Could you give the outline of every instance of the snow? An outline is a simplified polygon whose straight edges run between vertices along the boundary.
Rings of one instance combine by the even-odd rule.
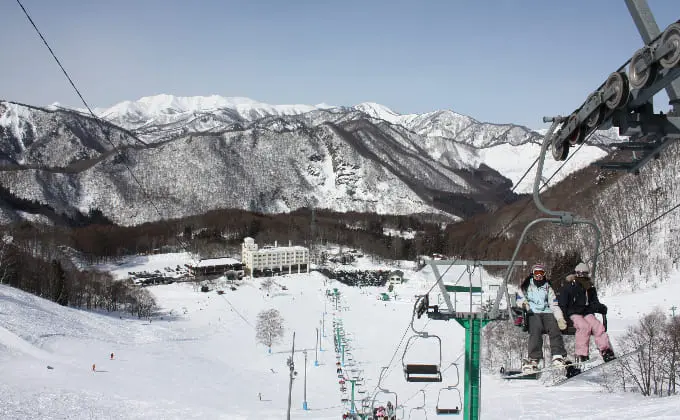
[[[516,146],[505,144],[477,150],[479,163],[483,163],[499,172],[512,181],[516,193],[533,193],[534,182],[538,165],[534,165],[527,175],[521,180],[529,165],[539,156],[541,146],[532,142]],[[553,186],[571,174],[586,167],[607,155],[605,151],[598,147],[585,144],[579,148],[572,148],[569,153],[574,156],[566,162],[554,160],[548,151],[544,163],[541,186],[550,178],[549,186]],[[522,162],[521,166],[517,162]]]
[[[365,102],[354,106],[353,108],[358,110],[374,118],[381,119],[389,122],[395,124],[400,124],[402,120],[401,115],[393,111],[387,107],[383,105],[371,102]]]
[[[229,258],[225,257],[226,258],[219,258],[203,259],[199,261],[196,267],[206,267],[224,265],[228,265],[240,263],[240,261],[233,258]]]
[[[143,97],[136,101],[124,101],[107,108],[96,108],[93,112],[103,118],[121,123],[125,126],[144,126],[143,122],[166,123],[181,120],[185,115],[201,113],[224,109],[234,110],[246,120],[251,120],[268,115],[296,115],[319,109],[327,109],[327,105],[322,105],[322,107],[306,105],[271,105],[263,103],[244,97],[224,97],[217,95],[184,97],[165,94]],[[123,121],[127,118],[131,121]]]
[[[197,292],[191,284],[183,283],[149,287],[162,310],[152,320],[66,308],[0,284],[0,394],[0,418],[16,419],[57,418],[87,419],[94,418],[119,419],[161,418],[166,419],[284,419],[287,404],[288,374],[286,359],[290,354],[292,334],[296,332],[294,364],[298,375],[293,384],[292,419],[339,419],[343,412],[332,344],[332,320],[342,320],[347,337],[352,340],[353,369],[347,352],[347,370],[355,369],[366,381],[360,389],[369,394],[375,390],[381,366],[390,366],[382,385],[398,394],[406,412],[422,403],[421,388],[425,391],[428,415],[433,416],[439,388],[457,382],[452,363],[457,362],[463,379],[464,330],[457,323],[417,321],[415,325],[442,338],[442,366],[445,370],[443,383],[425,386],[405,382],[401,369],[402,348],[408,337],[414,296],[429,289],[434,279],[429,267],[415,272],[411,263],[399,262],[407,283],[395,286],[397,299],[385,303],[375,299],[385,288],[351,288],[326,279],[318,273],[278,276],[269,295],[258,287],[263,279],[245,279],[235,291],[227,290],[222,294]],[[678,397],[648,399],[635,394],[604,393],[598,385],[578,378],[556,389],[531,381],[504,382],[492,374],[482,374],[482,419],[542,419],[677,418]],[[610,332],[614,341],[641,314],[659,303],[665,308],[680,304],[680,274],[676,273],[669,282],[635,293],[606,294],[603,300],[609,307]],[[254,327],[259,310],[277,308],[285,319],[285,339],[269,353],[255,341]],[[168,254],[137,257],[115,265],[98,267],[120,277],[129,271],[150,271],[195,260],[188,254]],[[432,361],[437,358],[437,346],[426,340],[413,341],[405,358],[409,361]],[[326,288],[338,288],[342,298],[337,312],[325,296]],[[396,268],[393,261],[377,267],[366,256],[357,262],[356,268]],[[304,364],[303,349],[307,349],[307,411],[303,410]],[[326,335],[322,340],[322,351],[315,352],[316,330],[325,326]],[[464,267],[454,267],[445,274],[453,280],[463,273]],[[481,278],[490,283],[499,281],[485,275]],[[378,394],[378,402],[386,402],[384,394]]]
[[[97,270],[110,272],[114,279],[122,280],[129,277],[129,272],[138,272],[142,271],[153,272],[157,270],[163,272],[166,267],[175,267],[179,264],[182,268],[185,264],[193,266],[200,262],[198,257],[186,252],[177,253],[150,255],[140,255],[125,259],[119,262],[110,264],[102,264],[97,266]]]

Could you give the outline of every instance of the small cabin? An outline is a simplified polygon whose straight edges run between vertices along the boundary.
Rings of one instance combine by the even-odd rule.
[[[403,278],[404,274],[401,270],[393,270],[389,275],[389,276],[388,280],[390,284],[400,284],[403,282]]]

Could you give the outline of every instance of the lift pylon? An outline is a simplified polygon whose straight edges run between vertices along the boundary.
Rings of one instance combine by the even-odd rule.
[[[413,312],[419,316],[426,313],[430,319],[441,320],[455,320],[465,328],[465,362],[464,391],[465,399],[463,405],[464,420],[478,420],[480,416],[481,367],[480,363],[481,353],[481,329],[494,318],[481,304],[475,305],[474,295],[478,295],[479,302],[483,302],[483,287],[480,276],[479,284],[473,284],[473,274],[476,269],[486,266],[508,266],[509,270],[514,267],[526,265],[526,261],[487,261],[465,260],[430,260],[428,262],[436,278],[439,289],[444,298],[445,308],[441,308],[437,305],[423,307],[417,304]],[[445,284],[443,276],[437,268],[442,265],[454,266],[453,265],[465,266],[468,277],[467,285],[454,284],[450,285]],[[462,310],[458,307],[458,294],[469,293],[468,306]],[[451,300],[450,294],[454,294],[454,301]],[[425,299],[420,302],[428,302],[430,299]]]

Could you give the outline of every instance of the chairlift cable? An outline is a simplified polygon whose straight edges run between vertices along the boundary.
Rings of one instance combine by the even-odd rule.
[[[226,295],[221,295],[221,296],[228,304],[237,315],[242,319],[243,319],[246,324],[252,328],[255,329],[255,327],[240,313],[238,311],[234,306],[225,296]]]
[[[657,221],[678,208],[680,208],[680,203],[678,203],[672,207],[654,218],[640,227],[629,233],[622,238],[598,253],[597,256],[598,257],[604,253],[609,251],[621,243]],[[586,262],[592,261],[593,257]]]
[[[63,73],[81,101],[92,116],[94,121],[98,126],[102,133],[105,140],[112,146],[113,150],[117,156],[121,156],[121,152],[114,144],[106,130],[102,119],[95,114],[65,68],[62,64],[44,36],[20,0],[16,0],[26,17],[37,33],[40,38]],[[125,160],[121,158],[121,163],[125,166],[131,177],[140,188],[147,202],[149,202],[160,218],[160,221],[171,227],[160,211],[158,207]],[[173,235],[184,251],[187,251],[188,246],[175,235]],[[136,140],[142,142],[135,135],[134,137]]]
[[[514,192],[515,190],[520,184],[524,179],[526,176],[536,164],[538,161],[540,157],[540,152],[539,155],[534,161],[527,169],[519,180],[517,181],[513,187],[510,192]]]
[[[505,234],[512,224],[527,207],[532,203],[532,199],[528,199],[525,204],[511,219],[501,230],[495,237],[494,239],[498,238]],[[586,140],[572,153],[569,156],[562,164],[543,184],[539,189],[539,192],[547,186],[548,184],[555,176],[580,149],[586,144],[587,140]]]

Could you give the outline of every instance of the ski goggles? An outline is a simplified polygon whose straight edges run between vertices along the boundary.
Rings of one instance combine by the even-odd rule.
[[[578,277],[589,277],[589,272],[580,271],[576,271],[575,274]]]
[[[545,270],[534,270],[533,273],[535,275],[545,276]]]

